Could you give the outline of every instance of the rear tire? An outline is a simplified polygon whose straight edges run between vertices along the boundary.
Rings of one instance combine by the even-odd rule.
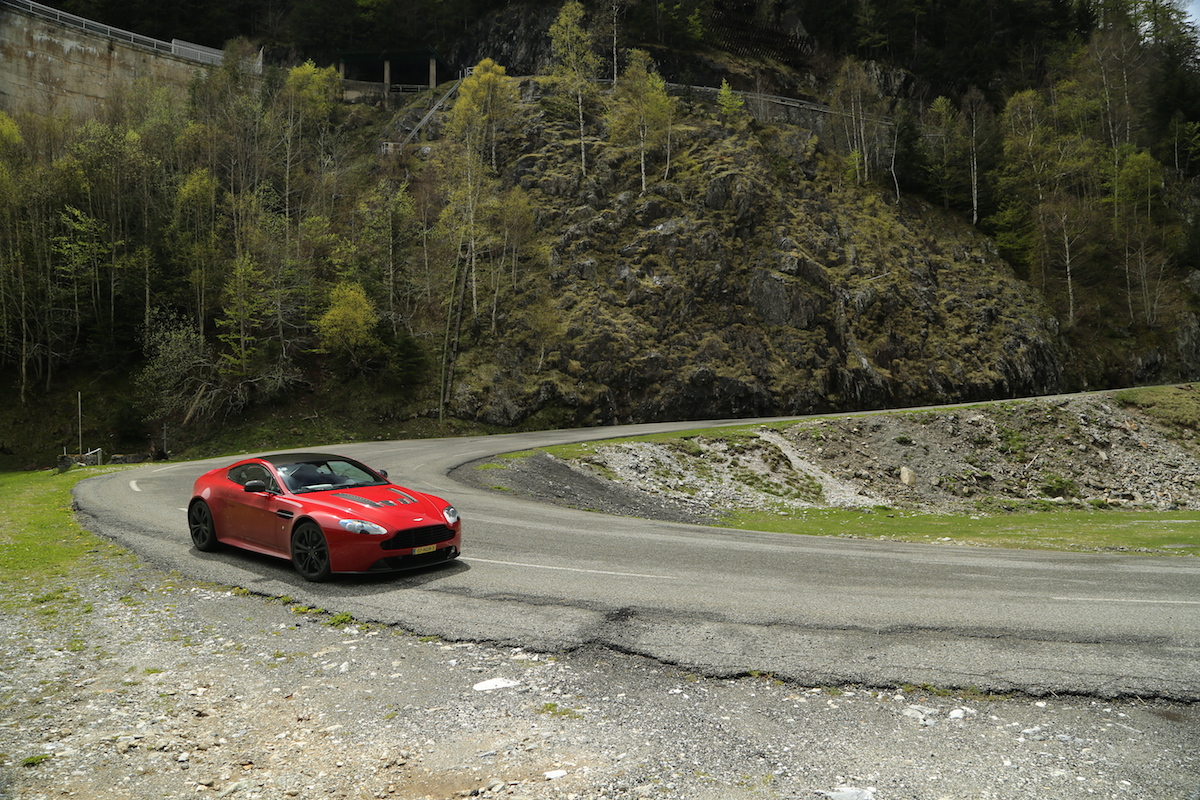
[[[293,534],[291,547],[292,561],[297,572],[308,581],[319,582],[328,579],[331,573],[329,550],[326,540],[319,526],[309,521],[298,526]]]
[[[189,529],[194,546],[201,552],[213,552],[219,549],[220,543],[217,537],[213,516],[206,502],[202,500],[197,500],[190,505],[188,512]]]

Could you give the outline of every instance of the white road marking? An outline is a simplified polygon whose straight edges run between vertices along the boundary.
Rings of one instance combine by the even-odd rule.
[[[1064,601],[1098,603],[1117,603],[1140,604],[1167,604],[1200,605],[1200,600],[1164,600],[1142,599],[1108,598],[1086,598],[1064,597],[1052,597],[1053,600]]]
[[[135,492],[140,492],[142,491],[138,484],[138,481],[132,479],[129,483],[130,488]]]
[[[608,571],[563,567],[485,559],[473,557],[465,557],[464,561],[486,563],[560,571],[617,576],[658,579],[678,579],[674,576]]]

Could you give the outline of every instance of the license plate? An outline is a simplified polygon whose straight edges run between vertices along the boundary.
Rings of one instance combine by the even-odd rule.
[[[429,545],[415,548],[412,552],[413,555],[420,555],[433,552],[436,550],[436,545]]]

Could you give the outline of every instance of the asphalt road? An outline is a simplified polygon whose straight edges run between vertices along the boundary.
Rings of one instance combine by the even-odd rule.
[[[308,584],[287,563],[234,551],[203,554],[192,549],[184,512],[195,476],[230,459],[151,465],[85,480],[75,491],[82,522],[158,564],[198,580],[231,585],[366,620],[396,624],[421,634],[558,651],[593,643],[717,676],[762,672],[810,685],[929,685],[985,691],[1153,697],[1200,701],[1200,559],[1031,552],[733,531],[617,517],[555,507],[466,487],[446,476],[453,467],[488,455],[566,442],[745,422],[681,423],[327,447],[387,470],[395,482],[444,496],[457,506],[464,517],[464,557],[449,565],[422,572],[370,577],[342,576],[327,584]]]

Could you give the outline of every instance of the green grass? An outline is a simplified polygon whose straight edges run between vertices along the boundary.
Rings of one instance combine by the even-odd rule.
[[[583,718],[583,714],[578,711],[569,707],[561,706],[553,702],[546,702],[537,711],[537,713],[563,718],[579,719]]]
[[[1115,399],[1123,405],[1134,407],[1169,428],[1175,428],[1192,433],[1200,430],[1200,388],[1195,384],[1187,384],[1174,387],[1162,387],[1124,390],[1114,394]]]
[[[737,511],[721,524],[738,529],[810,535],[838,536],[908,542],[954,544],[1009,548],[1091,552],[1143,552],[1178,555],[1200,555],[1200,512],[1100,511],[1069,510],[980,516],[962,516],[922,514],[887,509],[863,510],[832,509],[797,512],[785,517],[766,511]]]
[[[83,529],[74,520],[71,513],[71,490],[77,482],[108,469],[75,469],[63,474],[53,471],[0,473],[0,574],[4,574],[0,602],[9,603],[26,587],[37,587],[34,603],[44,605],[71,600],[73,593],[67,581],[86,555],[107,544]]]

